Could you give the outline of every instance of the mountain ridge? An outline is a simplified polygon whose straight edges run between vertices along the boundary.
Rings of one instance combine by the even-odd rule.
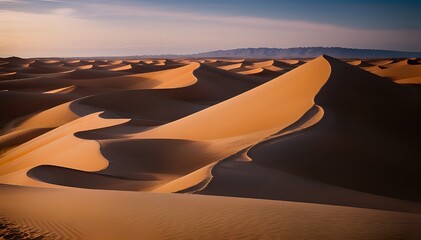
[[[192,59],[215,58],[238,58],[261,59],[290,59],[294,58],[301,59],[306,59],[315,58],[322,55],[327,55],[339,59],[375,59],[398,58],[421,58],[421,52],[403,51],[392,50],[372,49],[345,48],[341,47],[308,47],[280,48],[259,47],[255,48],[243,48],[227,49],[196,53],[188,54],[146,54],[136,55],[114,56],[92,56],[80,57],[76,56],[70,57],[31,57],[38,59],[50,58],[67,59],[121,59],[144,58],[165,58],[170,59],[187,58]],[[0,59],[11,60],[15,58],[19,59],[19,57],[13,56],[11,57],[5,57]]]
[[[124,58],[167,58],[171,59],[182,58],[198,59],[209,58],[238,58],[261,59],[271,59],[275,58],[280,59],[288,59],[293,58],[304,59],[315,58],[322,55],[326,55],[340,59],[371,59],[394,58],[421,58],[421,52],[399,51],[392,50],[370,49],[345,48],[339,47],[307,47],[285,48],[277,48],[260,47],[256,48],[240,48],[220,50],[189,54],[169,54],[147,55],[142,55],[124,56]],[[117,56],[110,58],[118,58]]]
[[[296,48],[243,48],[224,50],[220,50],[188,55],[188,56],[197,58],[212,57],[227,57],[256,58],[314,58],[323,55],[328,55],[337,58],[345,59],[346,58],[404,58],[421,57],[421,52],[394,51],[392,50],[366,49],[347,48],[335,47],[300,47]]]

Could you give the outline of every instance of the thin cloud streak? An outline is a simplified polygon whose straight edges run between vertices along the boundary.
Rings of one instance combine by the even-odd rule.
[[[128,6],[112,4],[92,3],[87,3],[82,6],[68,5],[50,9],[45,13],[33,13],[13,11],[0,11],[0,56],[18,55],[23,56],[85,56],[183,53],[190,53],[221,49],[244,47],[288,47],[311,46],[339,46],[343,47],[396,49],[396,45],[402,46],[399,50],[413,50],[418,48],[418,44],[421,40],[421,32],[404,30],[365,30],[341,27],[329,24],[323,24],[300,21],[283,20],[248,16],[235,16],[204,14],[186,11],[174,11],[169,9],[146,6]]]

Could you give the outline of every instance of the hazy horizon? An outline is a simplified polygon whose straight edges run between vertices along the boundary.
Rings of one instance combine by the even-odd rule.
[[[421,153],[420,149],[421,129],[421,0],[344,0],[120,0],[0,0],[0,234],[0,239],[111,239],[232,240],[273,239],[421,239]]]
[[[13,57],[28,58],[104,58],[109,57],[113,58],[118,57],[146,57],[150,56],[154,57],[165,56],[186,56],[198,54],[209,53],[223,51],[227,51],[243,49],[264,49],[269,47],[253,47],[255,48],[247,47],[240,48],[224,49],[219,49],[203,52],[181,53],[176,54],[176,53],[149,54],[139,54],[123,55],[119,54],[111,55],[96,55],[76,56],[78,55],[72,56],[17,56],[19,55],[0,56],[0,57],[5,58]],[[334,47],[336,46],[330,47],[311,46],[307,47],[305,46],[303,47],[292,47],[295,48],[340,48],[347,49],[377,51],[383,51],[402,52],[406,52],[410,53],[412,52],[417,53],[421,52],[421,51],[408,51],[388,49],[376,49],[352,48]],[[292,49],[290,48],[284,48],[280,47],[274,49]]]
[[[37,0],[33,1],[23,0],[0,0],[0,56],[41,57],[69,57],[180,54],[188,54],[227,49],[265,47],[272,48],[309,47],[315,46],[389,50],[421,52],[421,24],[414,20],[420,13],[420,3],[415,1],[357,1],[337,2],[329,0],[314,2],[300,0],[296,1],[278,1],[266,0],[261,2],[249,1],[228,1],[224,0],[212,1],[201,1],[183,0],[176,3],[167,0],[153,1],[148,0],[142,1],[126,0],[118,2],[90,0],[86,1]]]

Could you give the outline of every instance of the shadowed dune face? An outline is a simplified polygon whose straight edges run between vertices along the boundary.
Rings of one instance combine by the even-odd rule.
[[[282,170],[294,174],[311,178],[361,191],[411,200],[421,201],[421,193],[418,186],[421,179],[418,173],[421,164],[418,160],[421,156],[414,144],[420,144],[419,136],[420,128],[418,123],[421,119],[419,114],[421,98],[420,94],[409,88],[389,82],[384,79],[352,67],[334,59],[327,58],[332,68],[332,72],[327,82],[315,98],[316,103],[324,108],[325,114],[317,125],[298,134],[272,140],[256,146],[249,151],[249,156],[258,164]]]
[[[421,80],[420,76],[421,74],[421,70],[420,59],[414,58],[412,59],[394,59],[372,60],[365,60],[347,61],[352,65],[360,67],[363,69],[371,72],[382,77],[384,77],[396,82],[396,83],[415,86],[419,86],[421,84]]]
[[[421,166],[419,161],[421,96],[416,84],[421,74],[418,59],[353,60],[348,63],[326,56],[322,56],[312,60],[252,59],[221,59],[177,60],[155,59],[105,60],[61,59],[0,59],[0,105],[3,112],[0,122],[0,183],[48,188],[86,188],[93,189],[193,193],[322,203],[411,212],[420,212],[421,193],[418,186],[421,180],[418,172]]]
[[[421,195],[417,184],[421,181],[418,172],[420,165],[420,154],[415,146],[419,144],[419,130],[421,94],[411,86],[402,86],[329,57],[325,57],[329,64],[331,71],[326,82],[314,98],[315,104],[323,109],[324,114],[308,127],[302,127],[313,118],[305,115],[296,123],[263,141],[225,159],[212,170],[213,180],[204,188],[199,191],[204,194],[236,196],[316,202],[395,210],[420,211],[420,206],[394,200],[389,197],[405,199],[419,202]],[[313,74],[318,74],[315,70]]]

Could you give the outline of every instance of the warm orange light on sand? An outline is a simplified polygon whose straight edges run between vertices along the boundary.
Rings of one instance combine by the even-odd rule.
[[[0,144],[0,236],[88,239],[130,239],[139,237],[148,239],[225,238],[258,239],[299,239],[308,238],[373,239],[394,237],[415,240],[420,234],[419,154],[417,146],[421,97],[418,90],[421,67],[419,59],[386,59],[342,61],[324,55],[314,59],[67,59],[25,59],[14,57],[0,59],[0,106],[2,110]]]

